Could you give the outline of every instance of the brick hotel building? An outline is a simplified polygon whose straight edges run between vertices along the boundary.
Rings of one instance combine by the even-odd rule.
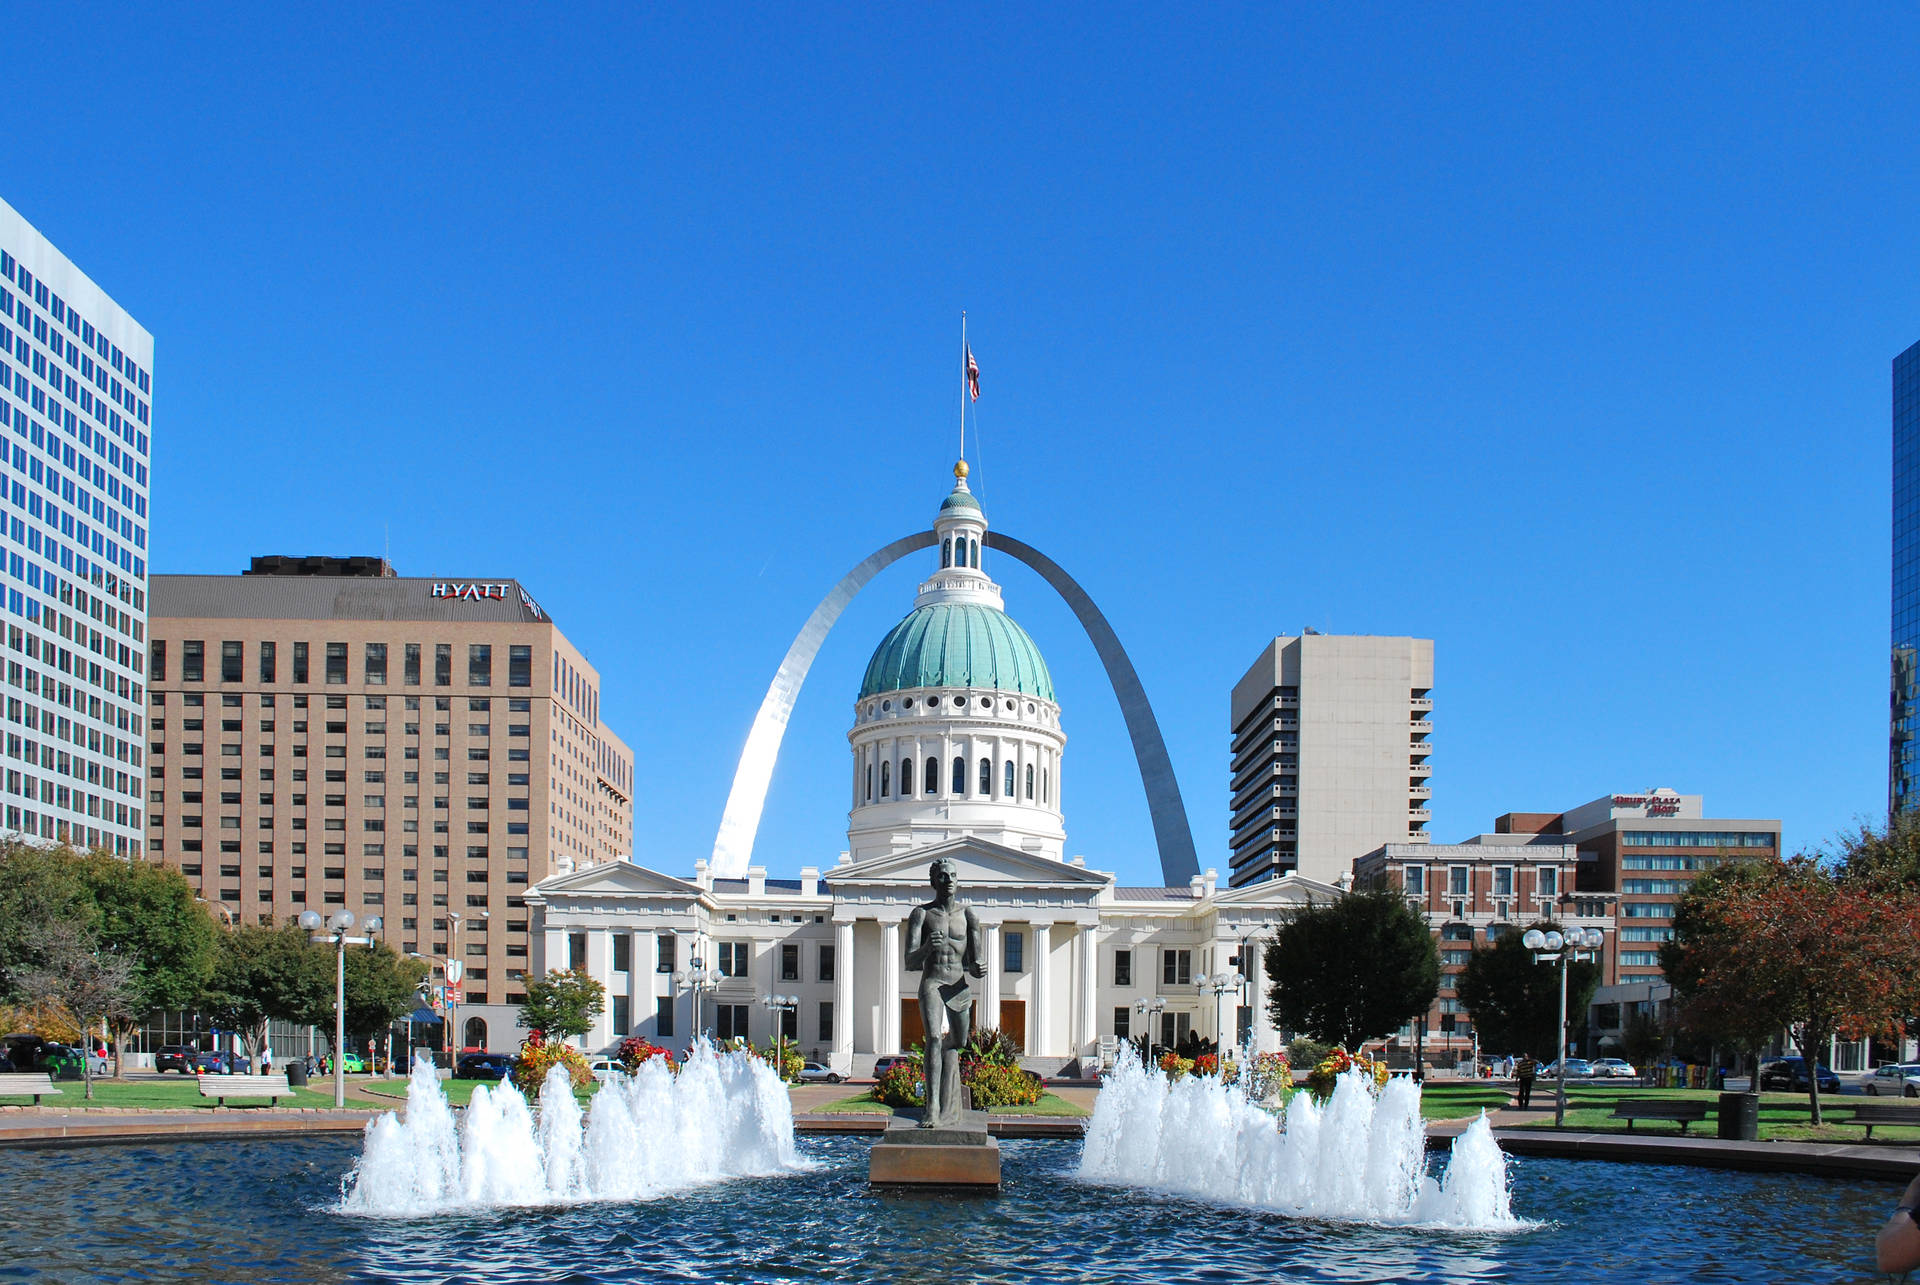
[[[155,575],[151,618],[149,856],[178,866],[204,897],[237,921],[277,922],[306,908],[382,916],[381,937],[399,950],[465,962],[461,1043],[513,1048],[515,1013],[531,958],[525,891],[546,878],[632,855],[632,753],[600,719],[601,676],[516,580],[402,579],[381,559],[259,558],[245,575]]]
[[[143,727],[152,336],[12,208],[0,200],[0,642],[0,698],[6,725],[0,804],[5,832],[127,855],[138,849],[142,827]]]

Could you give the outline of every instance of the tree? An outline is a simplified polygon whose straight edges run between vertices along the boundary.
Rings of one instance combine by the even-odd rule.
[[[1771,877],[1766,867],[1755,861],[1727,861],[1703,873],[1691,883],[1676,907],[1672,938],[1660,948],[1660,962],[1673,991],[1676,1022],[1686,1032],[1705,1043],[1733,1050],[1747,1061],[1757,1089],[1757,1054],[1789,1026],[1791,1019],[1778,1007],[1759,1002],[1737,973],[1725,968],[1726,961],[1750,952],[1749,921],[1738,909],[1749,897],[1748,885]]]
[[[218,929],[179,870],[138,859],[129,861],[100,851],[77,859],[78,877],[92,899],[100,948],[128,964],[129,1003],[114,1028],[116,1079],[123,1073],[123,1053],[139,1023],[155,1010],[185,1008],[199,996],[212,973]]]
[[[94,928],[68,919],[36,927],[30,943],[40,963],[22,979],[31,1001],[62,1006],[83,1032],[80,1044],[85,1098],[92,1099],[92,1031],[101,1023],[123,1026],[130,1021],[138,988],[132,978],[132,961],[104,950]]]
[[[274,1018],[298,1025],[330,1025],[334,998],[334,963],[331,950],[312,943],[306,931],[292,922],[276,927],[243,924],[218,934],[213,968],[201,1000],[202,1007],[221,1024],[240,1033],[250,1056],[256,1060],[265,1044],[268,1022]]]
[[[588,975],[583,968],[552,972],[526,985],[526,1000],[520,1005],[519,1026],[544,1032],[549,1037],[563,1038],[587,1034],[604,1008],[604,987]]]
[[[0,1000],[18,1001],[25,998],[24,981],[27,974],[40,970],[46,962],[41,953],[45,944],[40,931],[59,922],[91,927],[97,914],[72,854],[63,849],[43,848],[13,839],[0,841]]]
[[[1459,980],[1457,994],[1480,1037],[1481,1047],[1543,1058],[1559,1057],[1560,967],[1535,963],[1520,933],[1509,932],[1490,946],[1473,949]],[[1572,1026],[1582,1026],[1588,1003],[1599,981],[1600,968],[1592,962],[1570,961],[1567,966],[1567,1010]],[[1557,930],[1557,924],[1545,920],[1531,926],[1543,930]]]
[[[1268,1009],[1275,1026],[1355,1049],[1368,1040],[1381,1038],[1429,1008],[1437,993],[1440,971],[1437,949],[1423,915],[1395,890],[1385,888],[1348,894],[1327,905],[1310,905],[1289,914],[1266,951],[1267,972],[1272,981]]]
[[[345,958],[345,1027],[354,1044],[371,1037],[414,1008],[417,988],[425,978],[429,967],[425,961],[402,956],[384,942],[377,941],[370,947],[347,947]]]

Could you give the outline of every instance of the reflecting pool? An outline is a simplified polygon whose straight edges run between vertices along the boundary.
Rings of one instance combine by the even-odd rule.
[[[1594,1161],[1512,1160],[1514,1215],[1543,1225],[1521,1232],[1479,1233],[1327,1222],[1092,1185],[1079,1180],[1080,1142],[1004,1141],[1005,1192],[997,1198],[874,1197],[866,1188],[866,1138],[804,1137],[798,1143],[805,1172],[738,1179],[650,1200],[384,1219],[339,1214],[341,1178],[361,1152],[361,1140],[326,1138],[9,1152],[0,1197],[0,1280],[88,1281],[719,1282],[1061,1282],[1135,1280],[1163,1282],[1565,1281],[1873,1281],[1870,1240],[1898,1193],[1898,1185]]]

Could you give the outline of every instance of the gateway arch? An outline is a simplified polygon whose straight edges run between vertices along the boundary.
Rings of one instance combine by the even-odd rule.
[[[934,546],[937,536],[929,530],[895,540],[857,564],[819,603],[790,646],[761,705],[741,755],[713,850],[712,873],[724,877],[742,877],[748,868],[773,769],[794,704],[819,649],[846,606],[875,575],[905,555]],[[1115,632],[1084,589],[1051,559],[1021,541],[988,530],[986,547],[1006,552],[1038,573],[1070,607],[1094,646],[1120,705],[1147,797],[1165,884],[1183,887],[1199,870],[1188,819],[1161,733],[1140,679]]]

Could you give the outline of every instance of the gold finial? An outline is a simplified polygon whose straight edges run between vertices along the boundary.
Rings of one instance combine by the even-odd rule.
[[[956,462],[953,469],[953,472],[957,480],[964,481],[969,475],[969,467],[964,459]]]

